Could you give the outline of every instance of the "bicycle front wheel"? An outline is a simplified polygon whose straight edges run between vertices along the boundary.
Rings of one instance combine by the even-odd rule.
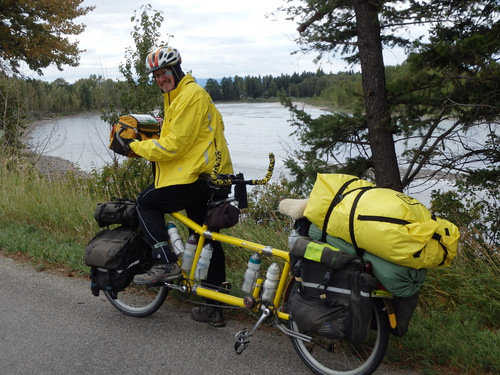
[[[389,338],[389,323],[386,315],[375,301],[373,301],[373,313],[372,326],[369,337],[366,341],[359,345],[354,345],[346,340],[334,340],[313,334],[311,342],[306,342],[295,337],[291,337],[294,348],[302,360],[308,368],[318,375],[366,375],[371,374],[378,368],[384,357],[387,349]],[[301,332],[294,320],[290,317],[289,324],[289,328],[297,332]]]
[[[104,291],[105,296],[114,307],[124,314],[135,317],[145,317],[150,315],[157,311],[163,304],[168,294],[168,288],[164,286],[151,286],[137,285],[133,283],[117,294],[117,298],[113,298],[111,294],[106,291]]]

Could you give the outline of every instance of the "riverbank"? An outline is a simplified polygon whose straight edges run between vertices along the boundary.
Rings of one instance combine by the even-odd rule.
[[[99,116],[99,112],[82,112],[82,113],[60,116],[55,116],[52,118],[46,118],[30,122],[26,126],[22,140],[28,152],[26,156],[29,162],[38,172],[51,178],[55,178],[65,176],[69,171],[73,172],[80,177],[86,177],[90,175],[86,172],[81,170],[78,165],[69,160],[56,156],[47,155],[39,149],[46,146],[44,143],[50,140],[41,140],[41,145],[34,139],[33,132],[38,128],[46,125],[50,123],[56,123],[68,120],[80,121],[87,118],[95,116]],[[54,135],[58,135],[56,129],[54,129]]]

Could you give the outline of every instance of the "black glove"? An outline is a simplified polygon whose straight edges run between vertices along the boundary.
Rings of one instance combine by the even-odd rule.
[[[124,155],[128,156],[133,152],[130,148],[130,144],[137,141],[138,143],[138,140],[136,139],[126,139],[122,138],[123,142],[124,140],[123,147]]]

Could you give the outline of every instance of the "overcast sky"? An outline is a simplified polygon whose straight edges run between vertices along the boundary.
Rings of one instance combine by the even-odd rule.
[[[71,83],[80,78],[88,78],[92,73],[115,80],[121,78],[117,66],[124,61],[125,48],[135,46],[131,34],[134,25],[130,20],[135,11],[142,14],[141,5],[149,3],[153,10],[162,11],[165,19],[161,28],[162,39],[179,50],[183,59],[183,71],[191,71],[196,78],[216,78],[240,76],[274,75],[300,73],[304,71],[315,71],[319,66],[313,63],[314,53],[309,55],[290,54],[299,48],[293,40],[297,35],[295,22],[285,21],[285,13],[280,13],[276,16],[265,17],[284,4],[284,0],[254,0],[250,1],[232,0],[152,0],[143,2],[135,0],[84,0],[83,6],[96,5],[96,9],[74,22],[86,24],[86,30],[76,38],[80,43],[80,48],[87,50],[81,54],[80,66],[76,68],[66,67],[62,72],[52,67],[44,70],[44,77],[30,76],[50,81],[61,77]],[[322,63],[321,67],[326,73],[344,71],[352,68],[339,58],[329,62]],[[386,54],[386,65],[402,64],[404,58],[398,58],[393,52]]]

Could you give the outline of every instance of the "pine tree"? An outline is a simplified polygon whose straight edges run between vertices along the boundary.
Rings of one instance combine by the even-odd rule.
[[[460,156],[442,152],[445,141],[460,143],[467,141],[459,135],[480,123],[490,125],[490,139],[498,128],[500,101],[498,78],[500,71],[497,60],[500,50],[499,27],[500,4],[496,1],[447,1],[410,0],[404,1],[362,0],[305,0],[285,10],[292,19],[298,20],[300,36],[297,40],[303,52],[316,52],[318,61],[339,53],[347,62],[361,65],[363,89],[360,107],[349,116],[335,114],[312,120],[293,107],[291,101],[285,102],[296,114],[297,131],[306,149],[296,156],[305,163],[300,167],[291,159],[288,163],[299,182],[306,183],[314,179],[316,172],[344,171],[362,175],[373,169],[377,185],[399,190],[409,185],[426,169],[430,178],[438,172],[465,172],[467,164],[483,159],[486,151],[469,141]],[[404,47],[411,54],[404,66],[406,74],[387,81],[382,49],[396,47]],[[428,28],[429,40],[404,38],[404,28],[424,25]],[[395,142],[407,142],[403,160],[398,160],[395,151]],[[445,119],[453,122],[445,132],[438,127]],[[349,155],[347,161],[338,159],[340,153]],[[404,175],[400,176],[399,167],[404,163]]]

